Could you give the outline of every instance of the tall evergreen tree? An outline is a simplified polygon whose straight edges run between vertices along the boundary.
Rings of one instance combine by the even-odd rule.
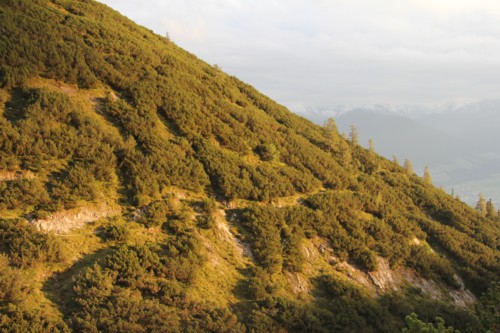
[[[485,216],[487,212],[487,202],[481,192],[479,195],[479,198],[475,208],[479,212],[483,215]]]
[[[428,166],[426,166],[424,170],[424,180],[426,184],[432,185],[432,179]]]
[[[337,126],[335,121],[334,118],[330,117],[324,123],[324,127],[327,131],[332,132],[337,132]]]
[[[359,133],[357,128],[355,125],[351,125],[350,128],[350,140],[353,145],[358,145],[359,143]]]
[[[399,165],[399,161],[396,155],[393,155],[393,161],[394,163]]]
[[[328,146],[328,150],[331,151],[334,145],[335,141],[335,136],[338,131],[336,124],[333,118],[329,117],[326,121],[325,120],[324,127],[326,131],[325,135],[327,140]]]
[[[404,163],[404,167],[408,175],[413,175],[414,173],[413,165],[409,159],[405,159]]]
[[[375,151],[374,143],[373,139],[369,139],[369,151],[372,153],[376,152]]]
[[[498,213],[490,198],[486,204],[486,216],[489,218],[496,218],[498,215]]]
[[[339,145],[339,150],[338,154],[340,163],[344,168],[349,169],[351,168],[351,166],[353,159],[351,151],[351,149],[349,149],[349,145],[344,141]]]

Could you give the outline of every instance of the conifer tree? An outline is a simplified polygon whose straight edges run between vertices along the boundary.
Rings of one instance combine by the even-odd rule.
[[[355,125],[351,125],[350,128],[350,140],[353,145],[358,145],[359,143],[359,135],[357,127]]]
[[[479,195],[479,199],[475,207],[477,211],[481,213],[481,215],[483,215],[485,216],[487,212],[487,204],[485,199],[481,192]]]
[[[346,142],[342,142],[339,146],[339,149],[338,156],[340,160],[340,164],[345,168],[348,169],[351,167],[352,161],[352,155],[351,150]]]
[[[424,170],[424,182],[427,184],[432,185],[432,179],[428,166],[426,166]]]
[[[490,198],[486,204],[486,216],[489,218],[496,218],[498,215],[498,213]]]
[[[336,124],[333,118],[329,117],[326,121],[325,120],[324,127],[326,131],[326,136],[329,152],[333,148],[335,139],[335,134],[338,132]]]
[[[324,123],[324,127],[327,131],[335,133],[336,131],[337,133],[337,127],[335,121],[332,117],[329,117]]]
[[[369,139],[369,150],[372,154],[373,152],[374,154],[375,150],[373,139]]]
[[[404,166],[405,169],[407,174],[409,175],[413,175],[414,173],[413,165],[412,164],[410,160],[409,159],[405,159]]]

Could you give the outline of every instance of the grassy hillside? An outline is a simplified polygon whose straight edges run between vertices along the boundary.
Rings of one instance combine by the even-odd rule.
[[[0,243],[0,328],[7,331],[141,331],[230,332],[308,331],[397,332],[405,326],[405,316],[415,311],[425,322],[439,316],[458,329],[480,332],[495,325],[494,298],[499,289],[491,283],[499,277],[500,223],[477,212],[403,168],[339,136],[333,123],[321,128],[293,114],[252,88],[176,46],[173,42],[139,26],[104,5],[92,1],[40,0],[0,0]],[[477,305],[472,291],[478,297],[490,287],[489,293]]]

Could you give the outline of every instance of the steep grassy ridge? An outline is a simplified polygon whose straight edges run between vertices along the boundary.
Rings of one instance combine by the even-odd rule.
[[[0,245],[1,257],[0,326],[8,330],[63,331],[282,331],[399,331],[404,325],[404,317],[414,311],[427,322],[440,315],[457,328],[478,331],[494,326],[487,297],[475,312],[470,289],[479,297],[499,275],[500,225],[395,164],[338,135],[333,123],[321,128],[295,115],[247,85],[181,49],[171,41],[137,25],[107,7],[93,1],[39,0],[0,0],[0,16]],[[381,275],[392,281],[382,284]],[[57,236],[45,231],[58,230]]]

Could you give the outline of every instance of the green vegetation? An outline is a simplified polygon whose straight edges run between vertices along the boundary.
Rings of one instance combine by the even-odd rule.
[[[153,34],[105,6],[89,0],[0,0],[0,16],[3,32],[0,36],[0,331],[75,331],[290,332],[384,332],[426,330],[449,331],[441,320],[432,323],[437,316],[463,333],[498,329],[498,277],[500,273],[500,228],[497,209],[483,198],[478,211],[433,187],[428,169],[423,179],[416,176],[409,160],[404,167],[359,146],[357,129],[353,128],[349,140],[339,135],[333,118],[321,127],[293,114],[249,86],[177,47],[170,39]],[[426,279],[446,296],[433,298],[421,287],[404,282],[397,291],[365,286],[355,275],[368,275],[386,267],[386,262],[394,273]],[[35,228],[50,222],[63,224],[85,210],[94,217],[81,229],[55,235]],[[480,299],[475,305],[455,306],[449,292],[464,293],[461,282]],[[91,212],[108,206],[121,207],[111,213]]]
[[[406,320],[408,327],[403,329],[402,333],[416,333],[420,332],[439,333],[455,333],[460,332],[450,327],[446,327],[443,319],[439,317],[435,318],[437,323],[435,327],[432,323],[425,323],[419,320],[417,315],[413,312],[411,315],[407,316]]]
[[[62,253],[60,245],[56,238],[51,235],[38,232],[35,228],[23,220],[0,220],[0,252],[6,254],[11,266],[20,268],[24,268],[43,263],[55,263],[62,260]]]

